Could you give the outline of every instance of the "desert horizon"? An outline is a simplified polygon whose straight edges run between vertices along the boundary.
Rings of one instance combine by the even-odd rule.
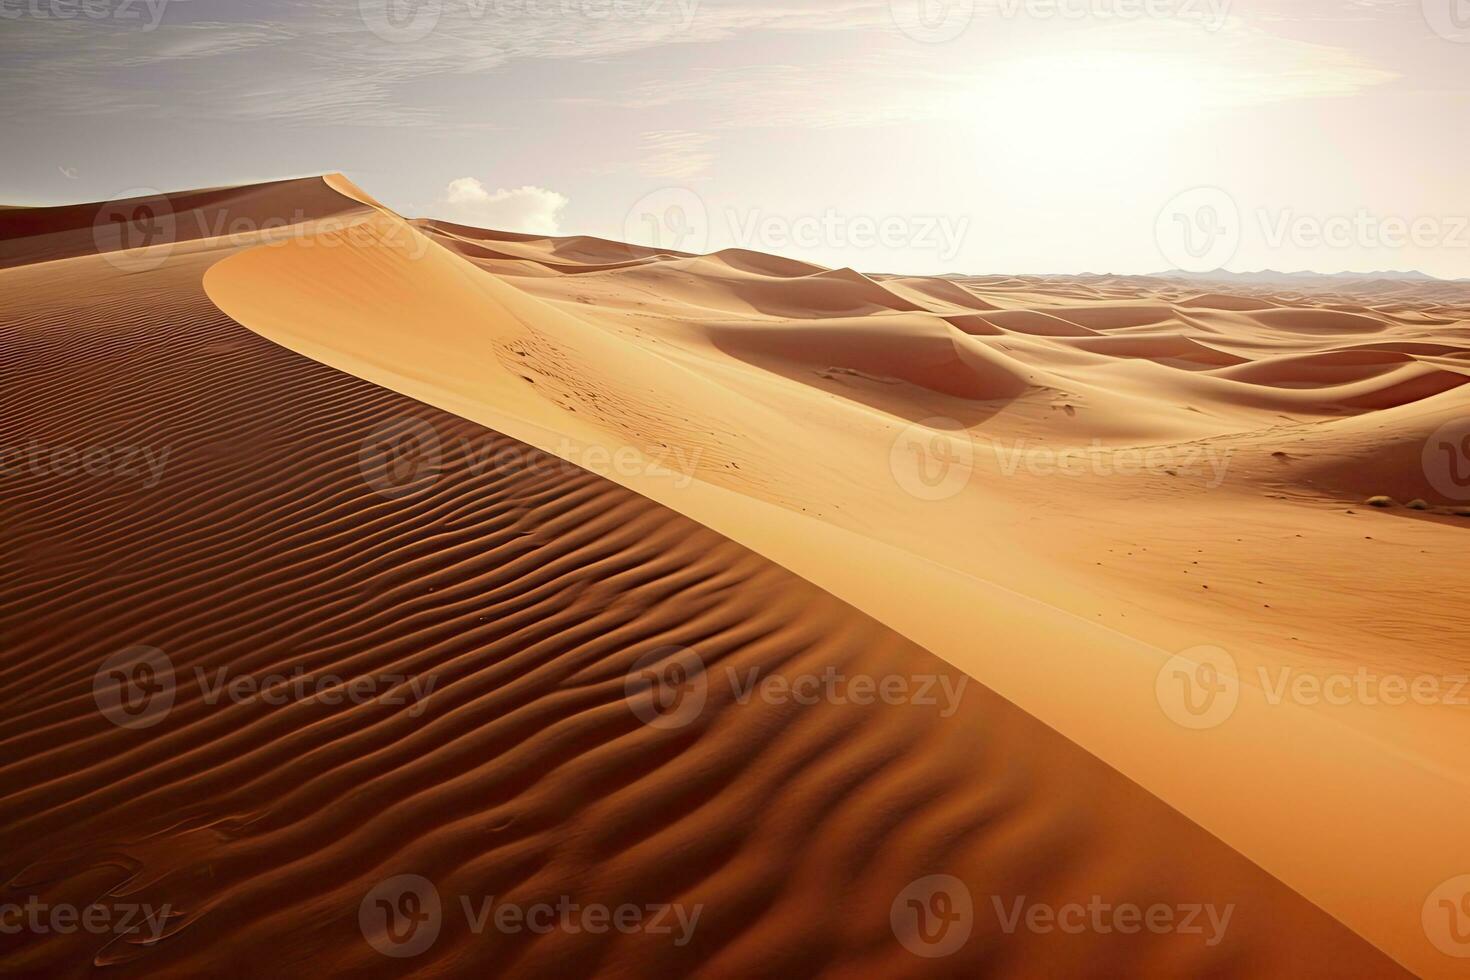
[[[1470,961],[1470,767],[1459,756],[1470,721],[1470,227],[1451,162],[1464,138],[1443,109],[1468,97],[1463,12],[1439,0],[1298,7],[1267,0],[817,0],[806,10],[749,0],[265,2],[250,13],[212,0],[0,0],[10,140],[0,190],[0,209],[0,637],[0,974],[19,976],[974,977],[1461,977]]]

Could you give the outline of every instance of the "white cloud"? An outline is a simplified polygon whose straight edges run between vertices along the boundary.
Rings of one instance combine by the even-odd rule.
[[[490,191],[475,177],[463,177],[450,182],[436,209],[445,220],[486,229],[541,235],[556,235],[560,233],[560,213],[569,202],[565,196],[552,190],[528,185],[513,189],[501,189]]]

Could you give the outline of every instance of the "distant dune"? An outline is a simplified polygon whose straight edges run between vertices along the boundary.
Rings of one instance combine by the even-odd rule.
[[[6,966],[23,975],[337,974],[836,976],[1454,976],[1457,966],[1425,933],[1425,896],[1469,867],[1467,716],[1442,704],[1395,710],[1271,702],[1258,679],[1278,670],[1450,675],[1470,670],[1463,502],[1425,448],[1470,408],[1470,294],[1439,282],[1317,296],[1138,277],[894,277],[736,250],[696,257],[591,238],[548,238],[403,219],[335,175],[141,201],[9,212],[0,221],[0,344],[7,461],[30,444],[166,449],[157,479],[77,479],[15,465],[5,475],[4,635],[0,847],[7,893],[74,902],[124,896],[175,910],[156,943],[82,935],[0,936]],[[358,913],[377,883],[422,874],[450,908],[459,896],[700,908],[693,936],[474,933],[457,914],[415,959],[386,958],[365,941]],[[291,672],[435,680],[418,713],[382,702],[211,702],[201,677]],[[1002,907],[1083,903],[1232,907],[1223,936],[1006,928]],[[136,644],[167,652],[177,685],[169,715],[147,729],[112,725],[93,698],[98,664]],[[974,933],[947,957],[916,956],[895,925],[906,888],[936,874],[966,883]],[[927,678],[953,705],[743,698],[740,678]],[[1164,682],[1203,647],[1228,651],[1240,703],[1216,726],[1181,724]],[[676,724],[646,723],[659,695],[629,685],[649,664],[697,678],[702,706]],[[1364,507],[1378,493],[1425,509]]]

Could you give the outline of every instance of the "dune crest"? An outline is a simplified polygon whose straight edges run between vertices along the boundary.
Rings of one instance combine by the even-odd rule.
[[[680,894],[724,909],[695,950],[510,943],[493,952],[538,970],[593,959],[626,970],[708,961],[749,973],[772,946],[793,950],[785,968],[921,973],[886,924],[888,893],[919,875],[956,867],[986,890],[1040,889],[1027,865],[997,873],[988,836],[936,858],[928,845],[949,826],[992,826],[995,774],[975,745],[1024,746],[1035,768],[1009,768],[1050,881],[1072,847],[1091,871],[1056,884],[1117,880],[1163,853],[1187,854],[1168,894],[1237,897],[1245,918],[1219,959],[1170,943],[1131,956],[1171,973],[1245,960],[1288,976],[1327,961],[1356,976],[1394,973],[1356,934],[1425,977],[1454,973],[1422,929],[1423,897],[1470,862],[1461,827],[1470,774],[1454,752],[1470,723],[1447,704],[1389,710],[1273,700],[1272,672],[1370,669],[1408,676],[1462,672],[1470,617],[1454,596],[1466,573],[1453,496],[1425,465],[1425,444],[1467,409],[1470,300],[1452,284],[1396,285],[1389,301],[1355,291],[1211,300],[1200,285],[1136,277],[896,277],[817,268],[747,252],[685,256],[582,236],[558,240],[403,219],[340,177],[167,196],[201,233],[107,253],[78,212],[10,215],[0,287],[16,297],[3,346],[30,386],[9,395],[17,431],[124,441],[165,436],[200,495],[30,482],[10,505],[22,543],[7,605],[41,624],[0,680],[29,692],[4,779],[19,866],[11,886],[181,899],[160,945],[84,950],[60,938],[25,950],[28,964],[81,955],[126,971],[162,962],[197,970],[277,938],[344,950],[341,969],[387,970],[372,950],[347,949],[383,821],[422,842],[406,858],[452,891],[593,887],[605,899],[647,896],[666,841],[698,852]],[[215,715],[190,696],[157,743],[102,725],[79,688],[108,644],[152,621],[188,670],[424,668],[451,680],[447,716],[426,728],[357,707],[299,727],[301,712]],[[943,722],[912,712],[749,710],[724,689],[693,747],[627,723],[618,679],[642,641],[716,646],[711,662],[769,671],[833,666],[976,682],[977,703]],[[843,786],[855,800],[906,798],[891,861],[835,920],[819,904],[874,839],[823,792],[833,772],[872,776]],[[1159,685],[1177,659],[1203,647],[1228,651],[1241,684],[1228,722],[1197,731],[1171,717]],[[441,445],[432,492],[395,505],[362,470],[364,447],[407,415],[429,422]],[[1091,942],[1022,944],[1009,935],[954,963],[972,973],[1096,962]],[[771,799],[823,829],[828,851],[800,859],[802,835],[755,836],[718,799]],[[558,852],[554,839],[613,841],[628,859],[601,872],[587,853]],[[527,812],[571,820],[547,838],[514,830]],[[535,633],[537,622],[620,639],[611,646]],[[1427,501],[1425,511],[1365,509],[1374,494]],[[642,766],[649,753],[688,778],[666,788]],[[405,738],[436,760],[428,774],[396,755]],[[249,585],[224,595],[199,573],[212,566]],[[464,933],[446,936],[436,958],[474,956]],[[591,785],[613,787],[618,803],[579,810]],[[933,769],[884,768],[896,744]],[[304,889],[328,918],[292,919]],[[94,306],[53,275],[58,258]],[[1384,621],[1395,602],[1413,606],[1413,619]],[[466,834],[486,848],[464,866]]]
[[[696,462],[686,485],[644,468],[611,477],[723,533],[853,604],[953,664],[1129,776],[1406,964],[1431,975],[1444,972],[1419,923],[1423,897],[1470,856],[1455,815],[1470,802],[1470,769],[1443,753],[1470,728],[1460,712],[1279,703],[1260,679],[1277,670],[1357,669],[1371,651],[1375,670],[1442,672],[1461,668],[1470,620],[1440,576],[1464,571],[1450,500],[1406,451],[1349,478],[1331,462],[1383,421],[1428,434],[1434,420],[1464,409],[1470,364],[1449,354],[1410,354],[1383,370],[1331,356],[1372,336],[1465,350],[1470,304],[1439,283],[1427,286],[1421,312],[1331,310],[1335,297],[1251,310],[1190,305],[1200,289],[1141,277],[983,277],[947,279],[930,290],[843,270],[788,277],[786,260],[644,255],[630,265],[620,247],[577,240],[579,272],[527,271],[528,252],[556,254],[556,241],[519,242],[516,260],[464,252],[431,225],[419,227],[431,247],[415,259],[374,249],[246,251],[212,268],[205,281],[211,298],[239,321],[297,351],[562,455],[675,448]],[[1229,650],[1245,678],[1231,723],[1201,734],[1179,726],[1161,710],[1154,683],[1173,655],[1202,646]],[[1377,630],[1355,562],[1374,567],[1414,595],[1416,621],[1436,623],[1435,636]],[[1373,481],[1441,508],[1416,521],[1355,511]],[[991,312],[959,314],[939,301],[957,282]],[[922,453],[938,439],[951,450],[935,484]],[[1414,837],[1385,843],[1375,828],[1413,823]],[[966,330],[954,317],[979,317],[995,330]],[[1377,842],[1344,861],[1351,840]],[[986,624],[983,648],[971,641],[975,621]],[[1276,802],[1266,815],[1249,801],[1265,796]]]
[[[1247,961],[1256,975],[1404,976],[1386,956],[1195,824],[1054,731],[867,615],[727,538],[578,464],[287,350],[230,320],[204,293],[220,263],[303,259],[302,276],[280,286],[351,313],[420,284],[414,270],[466,291],[464,337],[421,336],[426,350],[473,358],[476,377],[557,390],[513,403],[538,418],[587,413],[615,392],[590,390],[579,365],[606,352],[548,306],[485,276],[437,245],[337,229],[285,246],[209,240],[145,270],[123,270],[103,255],[75,256],[65,278],[38,260],[0,272],[0,348],[19,371],[0,397],[0,413],[21,440],[158,448],[158,469],[85,481],[29,470],[9,474],[0,626],[12,642],[0,667],[0,690],[13,708],[0,728],[6,894],[56,903],[132,903],[163,910],[157,935],[106,937],[75,930],[0,937],[7,969],[23,975],[191,976],[302,970],[369,976],[446,972],[885,976],[934,976],[935,964],[902,945],[891,910],[912,886],[940,873],[966,883],[974,914],[964,945],[942,963],[958,975],[1074,974],[1111,963],[1156,974],[1228,971]],[[502,903],[677,907],[698,919],[681,944],[657,933],[480,931],[458,909],[493,899]],[[1170,934],[1072,934],[1008,928],[990,900],[1082,908],[1101,892],[1110,906],[1228,909],[1228,928]],[[409,873],[430,885],[446,912],[433,940],[411,960],[384,956],[361,924],[362,910],[384,882]],[[136,643],[167,657],[173,682],[166,711],[138,729],[114,723],[93,692],[99,662]],[[926,680],[946,697],[891,703],[751,695],[750,676],[792,684],[825,675]],[[660,717],[629,678],[682,650],[698,655],[706,682],[696,712]],[[258,695],[220,698],[219,678],[268,681]],[[333,684],[276,700],[294,674]],[[382,335],[364,320],[366,351],[415,322],[406,317]],[[441,380],[399,360],[397,385]],[[318,308],[301,306],[290,320],[303,344]],[[339,696],[359,680],[387,686],[366,700]],[[585,424],[593,432],[631,407],[618,402]],[[329,267],[361,275],[313,279]]]

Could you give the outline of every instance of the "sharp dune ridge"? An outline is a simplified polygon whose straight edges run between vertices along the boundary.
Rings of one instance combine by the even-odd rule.
[[[1159,711],[1153,679],[1171,652],[1207,643],[1229,649],[1242,668],[1464,670],[1464,521],[1422,463],[1425,439],[1467,410],[1470,294],[1453,284],[1413,282],[1383,301],[1347,284],[1328,295],[1132,277],[894,277],[736,250],[696,256],[584,237],[548,238],[400,218],[339,175],[151,199],[168,232],[140,249],[96,231],[97,206],[23,210],[0,219],[0,412],[8,442],[166,450],[159,479],[68,480],[24,471],[6,477],[0,801],[5,892],[83,904],[101,895],[171,907],[158,941],[0,936],[0,955],[18,975],[288,975],[305,964],[351,975],[396,975],[404,967],[363,942],[358,905],[388,875],[424,874],[443,897],[700,907],[699,927],[682,947],[653,935],[476,935],[456,913],[412,967],[429,973],[918,976],[1162,975],[1453,975],[1419,926],[1423,896],[1470,858],[1460,830],[1470,773],[1446,752],[1468,734],[1458,711],[1324,713],[1266,703],[1246,680],[1236,718],[1212,734],[1184,730]],[[1056,907],[1096,896],[1118,903],[1232,906],[1231,928],[1216,945],[1190,935],[1007,932],[995,911],[1015,898]],[[965,694],[948,715],[927,704],[741,703],[733,678],[830,671],[851,675],[929,677]],[[421,704],[210,703],[205,677],[290,673],[435,679]],[[98,713],[91,687],[100,660],[138,643],[168,652],[179,684],[169,717],[146,731],[116,727]],[[896,939],[889,908],[908,883],[935,873],[961,878],[975,898],[974,937],[950,958],[919,959]],[[625,682],[640,657],[695,649],[709,677],[708,705],[684,728],[643,725]],[[965,484],[941,499],[908,452],[942,420],[968,433]],[[407,426],[431,433],[435,450],[416,492],[386,494],[376,446]],[[1156,455],[1137,472],[1041,473],[1029,465],[1032,451]],[[1424,512],[1345,513],[1377,492],[1428,502]],[[598,462],[629,449],[637,466]]]

